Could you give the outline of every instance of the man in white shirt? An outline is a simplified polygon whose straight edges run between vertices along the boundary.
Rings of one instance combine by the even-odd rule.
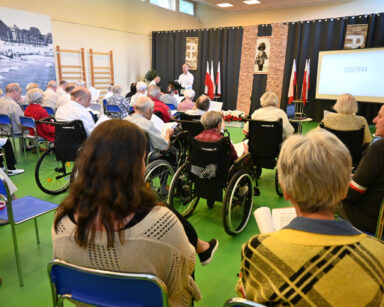
[[[43,102],[42,106],[51,107],[54,111],[56,108],[56,104],[58,97],[57,93],[56,95],[57,86],[57,82],[53,80],[52,80],[48,82],[48,83],[46,91],[44,93]]]
[[[145,82],[139,81],[136,85],[137,93],[132,96],[130,100],[130,107],[135,106],[136,101],[139,97],[147,95],[146,94],[147,86]]]
[[[170,142],[170,138],[173,134],[173,130],[167,128],[164,138],[160,131],[156,128],[151,120],[153,112],[154,107],[154,103],[150,98],[146,96],[142,96],[137,99],[135,107],[135,113],[131,116],[126,117],[125,119],[130,121],[135,124],[141,129],[146,132],[149,138],[150,145],[151,151],[155,149],[162,150],[168,150]]]
[[[71,94],[74,89],[75,89],[75,85],[73,84],[68,84],[66,88],[66,93],[58,98],[57,103],[57,109],[66,104],[70,101],[71,101]]]
[[[193,84],[194,80],[194,76],[189,72],[189,66],[186,64],[185,63],[182,67],[183,72],[179,77],[178,81],[183,88],[186,89],[192,89]]]
[[[68,85],[67,81],[63,80],[61,82],[60,80],[59,87],[58,85],[56,93],[58,97],[59,97],[66,94],[66,89]]]
[[[83,124],[88,137],[93,130],[95,125],[94,121],[90,113],[86,108],[89,107],[92,96],[89,90],[85,88],[81,87],[76,87],[72,92],[71,97],[71,101],[58,109],[55,116],[57,121],[65,121],[82,120]]]

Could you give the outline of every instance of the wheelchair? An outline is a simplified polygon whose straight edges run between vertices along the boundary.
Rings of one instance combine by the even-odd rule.
[[[45,193],[52,195],[56,195],[65,192],[68,188],[70,183],[71,177],[78,151],[86,139],[87,137],[83,124],[81,120],[76,120],[69,122],[52,122],[43,120],[38,123],[53,124],[55,127],[55,139],[54,143],[50,143],[49,148],[39,159],[35,168],[35,179],[38,186]]]
[[[227,234],[234,236],[241,232],[247,225],[252,210],[254,193],[253,186],[253,179],[257,180],[255,171],[250,154],[244,156],[231,163],[230,150],[230,142],[229,137],[224,137],[218,142],[201,142],[194,139],[191,140],[191,146],[187,160],[178,168],[171,182],[168,199],[168,204],[185,217],[191,216],[197,205],[201,197],[211,202],[218,201],[223,201],[222,216],[222,220],[224,228]],[[223,190],[225,190],[225,194],[223,199]]]

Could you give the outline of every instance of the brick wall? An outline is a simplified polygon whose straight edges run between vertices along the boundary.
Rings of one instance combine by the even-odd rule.
[[[241,58],[239,80],[239,86],[237,104],[237,109],[242,111],[248,114],[250,107],[250,98],[252,94],[252,86],[254,70],[254,65],[256,50],[256,44],[258,29],[258,25],[244,27]],[[269,58],[269,64],[267,82],[267,90],[276,92],[280,100],[283,83],[283,79],[288,30],[288,26],[280,24],[272,24],[272,36],[265,37],[269,39],[271,48]]]

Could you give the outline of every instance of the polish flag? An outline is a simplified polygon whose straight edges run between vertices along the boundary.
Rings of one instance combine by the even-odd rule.
[[[219,60],[218,65],[216,77],[216,84],[217,96],[221,97],[221,81],[220,66],[220,62]]]
[[[209,96],[211,100],[214,96],[214,88],[212,80],[210,75],[209,68],[209,63],[207,60],[207,66],[205,78],[205,94]]]
[[[303,105],[305,106],[307,101],[308,101],[308,91],[310,87],[310,59],[307,59],[306,61],[304,75],[302,88],[301,99],[303,101]]]
[[[215,83],[214,70],[213,61],[211,61],[211,66],[210,75],[213,86],[213,93],[215,93]]]
[[[289,104],[292,103],[295,97],[295,87],[297,83],[296,65],[295,59],[294,58],[292,69],[289,86],[288,97],[288,102]]]

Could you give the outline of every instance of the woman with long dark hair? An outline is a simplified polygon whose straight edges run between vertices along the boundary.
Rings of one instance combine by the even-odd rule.
[[[59,207],[55,217],[52,235],[54,257],[81,266],[123,272],[140,272],[151,273],[162,279],[168,287],[170,306],[187,306],[192,299],[200,300],[200,293],[195,282],[191,276],[195,267],[195,249],[190,243],[182,225],[177,216],[165,206],[157,201],[151,190],[145,189],[144,182],[146,140],[144,135],[136,125],[124,120],[109,120],[98,126],[92,133],[85,144],[76,162],[76,177],[67,196]]]

